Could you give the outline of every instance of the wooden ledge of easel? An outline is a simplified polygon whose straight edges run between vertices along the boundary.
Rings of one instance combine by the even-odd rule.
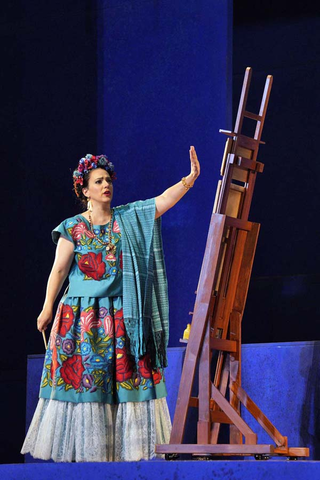
[[[241,156],[234,155],[230,155],[230,159],[229,164],[233,164],[237,167],[245,170],[249,170],[256,171],[260,173],[262,173],[264,169],[264,164],[260,162],[254,161],[248,158]]]
[[[223,351],[231,353],[235,353],[238,351],[237,342],[233,340],[222,339],[216,338],[211,338],[210,341],[210,347],[212,350],[216,350]],[[188,343],[188,339],[180,339],[180,343]]]
[[[231,131],[220,129],[219,128],[219,133],[220,133],[224,134],[228,136],[235,137],[239,136],[240,135],[236,133]],[[266,144],[266,142],[260,140],[259,143],[260,144]],[[254,141],[258,141],[257,140],[253,139],[254,138],[246,137],[249,139]],[[243,134],[242,137],[244,137]]]
[[[227,351],[225,352],[235,353],[238,351],[237,342],[233,340],[222,339],[216,338],[210,338],[210,347],[212,350]]]
[[[226,226],[241,229],[239,230],[251,231],[253,223],[248,221],[232,217],[228,216],[226,216]]]

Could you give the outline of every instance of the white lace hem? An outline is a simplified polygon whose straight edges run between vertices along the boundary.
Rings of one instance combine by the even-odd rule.
[[[147,460],[155,457],[155,444],[168,443],[170,438],[171,424],[167,403],[165,398],[140,402],[130,402],[113,405],[98,403],[74,403],[40,398],[22,448],[21,454],[30,453],[33,457],[45,460],[52,459],[57,462],[73,462],[136,461],[143,459]]]

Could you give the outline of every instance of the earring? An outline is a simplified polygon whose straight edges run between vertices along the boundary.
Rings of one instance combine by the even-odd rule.
[[[87,210],[90,212],[94,211],[93,210],[92,205],[92,201],[91,203],[90,197],[88,197],[87,206]]]

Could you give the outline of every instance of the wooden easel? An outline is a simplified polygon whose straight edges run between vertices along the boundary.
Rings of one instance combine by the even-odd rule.
[[[186,351],[170,441],[168,445],[156,445],[156,453],[165,453],[167,459],[175,458],[179,454],[191,454],[209,457],[213,455],[253,455],[257,458],[265,458],[271,455],[294,457],[309,456],[309,448],[289,448],[287,438],[281,434],[252,400],[241,386],[241,323],[245,305],[260,225],[248,221],[257,172],[263,172],[264,165],[257,161],[258,147],[262,143],[261,136],[272,85],[272,76],[267,77],[258,115],[246,110],[251,77],[251,68],[246,68],[234,131],[219,131],[229,136],[226,142],[221,169],[222,180],[219,181],[199,280],[190,333]],[[258,444],[256,434],[241,417],[240,403],[248,410],[269,435],[275,444]],[[182,444],[189,406],[198,408],[197,444]],[[257,122],[253,138],[241,134],[245,117]],[[229,444],[218,444],[218,437],[221,424],[229,424]],[[197,366],[199,377],[198,397],[192,397],[191,393]],[[219,351],[214,373],[212,376],[212,354],[214,350]],[[229,389],[229,401],[225,398]]]

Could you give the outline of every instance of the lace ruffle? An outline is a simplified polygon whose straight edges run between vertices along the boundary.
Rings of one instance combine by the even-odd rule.
[[[169,443],[171,428],[171,422],[166,400],[165,398],[141,402],[130,402],[113,405],[98,403],[74,403],[40,398],[21,451],[22,454],[29,453],[34,457],[45,460],[52,459],[57,462],[73,462],[136,461],[155,457],[155,443]]]

